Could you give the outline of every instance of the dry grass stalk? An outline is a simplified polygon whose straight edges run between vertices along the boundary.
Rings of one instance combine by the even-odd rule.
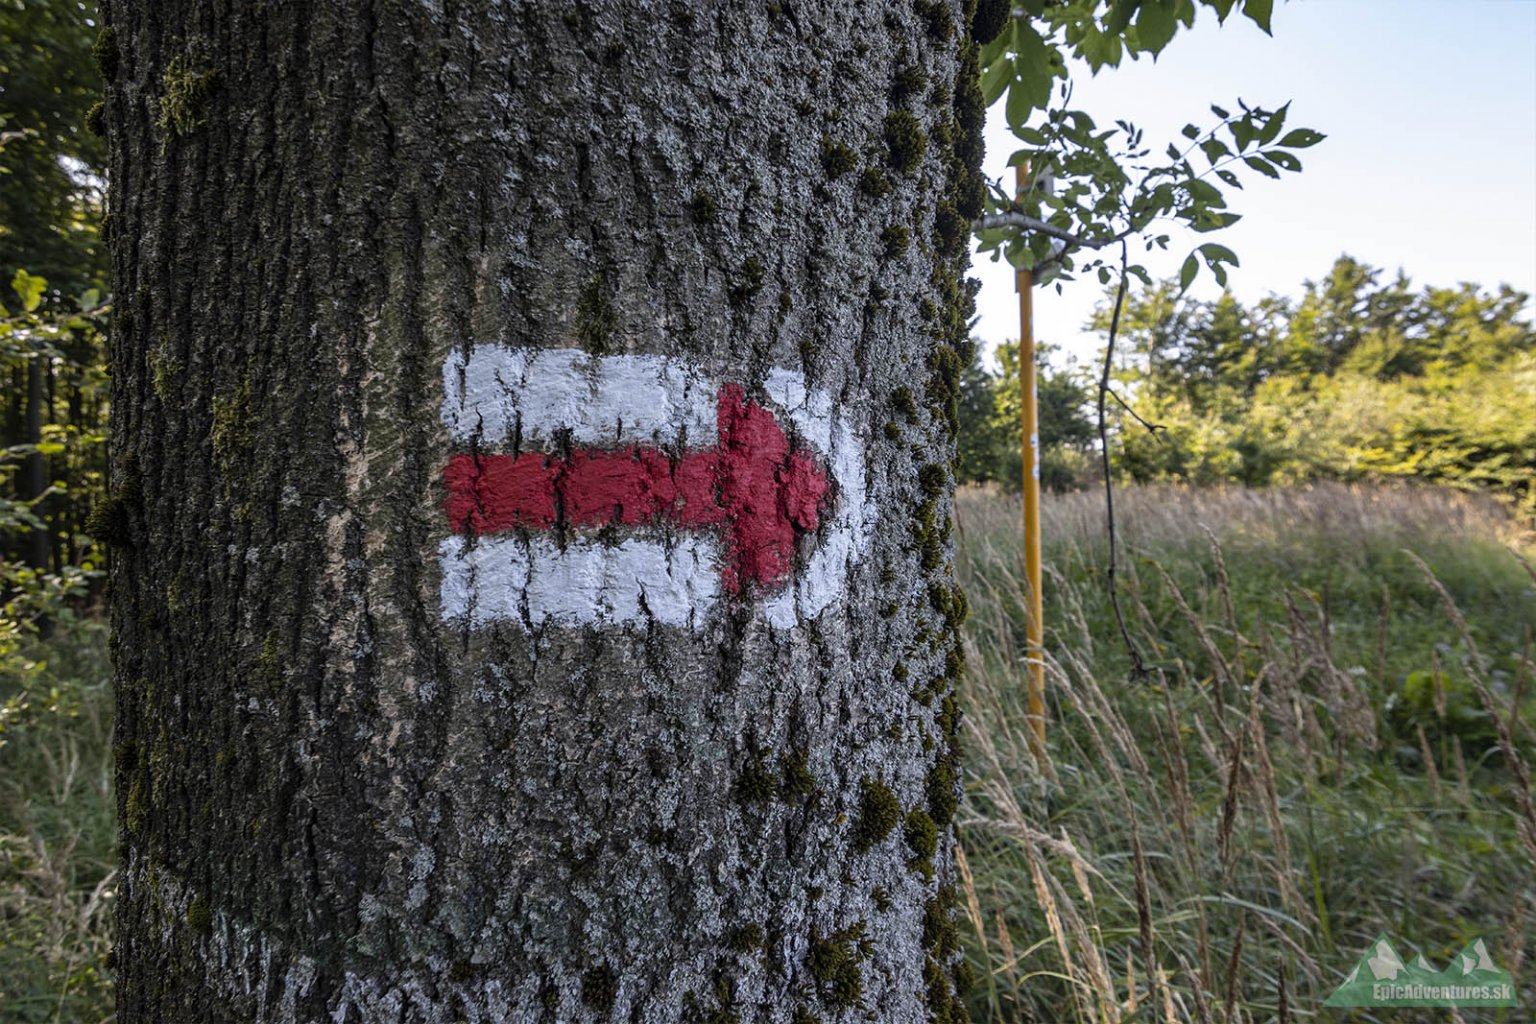
[[[1432,793],[1438,799],[1440,792],[1440,780],[1435,758],[1423,727],[1422,723],[1416,724],[1417,737],[1419,742],[1421,755]]]
[[[1236,683],[1230,666],[1207,629],[1203,620],[1192,611],[1177,584],[1162,566],[1158,564],[1157,569],[1163,584],[1179,612],[1198,638],[1201,647],[1211,662],[1218,686],[1223,689],[1234,688]]]
[[[1247,913],[1240,910],[1237,919],[1237,928],[1227,966],[1224,989],[1225,997],[1223,1008],[1223,1021],[1227,1024],[1234,1022],[1234,1011],[1239,995],[1239,984],[1238,971],[1240,966],[1246,927]]]
[[[1075,982],[1082,981],[1081,974],[1072,953],[1058,905],[1039,859],[1031,845],[1024,843],[1023,848],[1031,882],[1038,905],[1044,913],[1048,931],[1055,944],[1065,974]],[[1078,984],[1070,984],[1067,989],[1071,992],[1075,1010],[1080,1018],[1085,1012]]]
[[[962,844],[956,842],[955,847],[955,860],[962,887],[966,897],[967,912],[984,955],[990,960],[986,931],[983,921],[974,881]]]
[[[1206,998],[1207,992],[1207,981],[1201,973],[1192,967],[1188,960],[1180,953],[1176,953],[1182,972],[1189,981],[1189,991],[1195,1007],[1195,1020],[1200,1024],[1215,1024]]]
[[[1234,864],[1232,837],[1235,826],[1244,767],[1243,756],[1247,734],[1239,734],[1232,743],[1226,774],[1225,792],[1217,835],[1218,860],[1221,866],[1222,885],[1225,889],[1230,886]]]

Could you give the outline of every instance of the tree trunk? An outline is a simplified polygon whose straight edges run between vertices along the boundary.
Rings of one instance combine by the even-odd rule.
[[[980,101],[968,15],[957,3],[266,3],[112,0],[105,33],[114,261],[112,579],[123,871],[116,955],[120,1021],[946,1021],[961,1018],[951,872],[960,598],[949,557],[955,389],[974,292],[964,280],[968,219],[980,211]]]
[[[37,355],[27,361],[26,444],[39,445],[42,439],[44,391],[43,368],[43,356]],[[41,452],[34,451],[24,459],[19,499],[37,503],[33,505],[33,513],[46,524],[47,520],[42,503],[38,500],[47,488],[45,457]],[[43,572],[49,568],[50,530],[46,526],[27,530],[24,549],[26,565]]]

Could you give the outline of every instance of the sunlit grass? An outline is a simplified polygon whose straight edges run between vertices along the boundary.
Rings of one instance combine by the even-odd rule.
[[[1531,631],[1536,622],[1536,587],[1515,553],[1527,543],[1497,505],[1444,490],[1323,487],[1269,491],[1127,490],[1118,502],[1127,625],[1151,673],[1135,679],[1105,593],[1106,548],[1101,495],[1051,497],[1046,506],[1048,766],[1037,765],[1025,740],[1023,579],[1018,500],[974,490],[960,495],[961,574],[970,596],[968,711],[970,791],[962,838],[969,862],[965,908],[978,976],[974,1013],[986,1021],[1307,1021],[1380,931],[1440,966],[1470,938],[1482,934],[1520,985],[1536,925],[1536,829],[1522,775],[1507,751],[1532,751]],[[1360,1011],[1361,1021],[1447,1020],[1444,1011]],[[1521,1020],[1520,1012],[1466,1010],[1462,1020]]]

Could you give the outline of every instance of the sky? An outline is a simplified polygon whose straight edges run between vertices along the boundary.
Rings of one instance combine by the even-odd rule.
[[[1504,282],[1536,294],[1536,0],[1292,0],[1275,6],[1272,38],[1235,12],[1223,26],[1203,7],[1192,30],[1181,31],[1155,63],[1145,57],[1092,77],[1085,67],[1073,67],[1074,103],[1105,126],[1122,117],[1146,130],[1146,145],[1160,154],[1188,122],[1209,127],[1211,102],[1234,110],[1237,97],[1269,109],[1291,100],[1287,127],[1313,127],[1329,138],[1299,154],[1305,170],[1276,182],[1247,172],[1243,191],[1226,190],[1230,208],[1245,218],[1229,229],[1200,237],[1175,230],[1167,253],[1144,254],[1153,277],[1173,277],[1188,252],[1201,241],[1221,241],[1242,259],[1229,285],[1244,302],[1272,293],[1299,295],[1304,280],[1321,278],[1342,252],[1394,274],[1400,267],[1418,286],[1475,282],[1489,288]],[[1036,291],[1035,337],[1087,360],[1103,342],[1083,325],[1105,292],[1091,277]],[[976,331],[986,351],[1018,335],[1018,304],[1011,267],[978,254],[972,272],[982,280]],[[1017,148],[997,103],[988,115],[986,174],[1013,183],[1006,159]],[[1203,267],[1193,293],[1207,299],[1220,292]]]

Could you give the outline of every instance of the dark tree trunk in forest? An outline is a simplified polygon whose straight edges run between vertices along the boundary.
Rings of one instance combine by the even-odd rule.
[[[964,274],[968,219],[978,213],[981,110],[967,11],[951,3],[262,3],[112,0],[100,51],[107,74],[114,262],[112,576],[123,875],[116,956],[121,1024],[176,1021],[949,1021],[961,1016],[951,874],[961,599],[949,559],[955,389],[973,302]]]
[[[38,446],[42,440],[44,391],[43,380],[43,356],[37,355],[27,362],[27,383],[25,443]],[[25,457],[19,497],[24,501],[35,501],[46,491],[47,483],[45,456],[35,451]],[[50,533],[45,527],[27,531],[24,549],[26,564],[33,568],[46,571],[49,567]],[[33,506],[34,513],[43,518],[44,510],[39,502]]]

